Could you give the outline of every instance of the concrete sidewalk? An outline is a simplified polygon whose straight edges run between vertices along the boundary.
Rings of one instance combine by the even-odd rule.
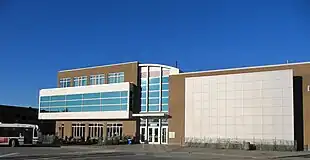
[[[206,156],[229,157],[239,158],[260,159],[276,159],[280,158],[303,157],[310,157],[310,152],[289,152],[267,151],[254,151],[236,150],[228,149],[230,150],[221,149],[199,148],[194,148],[177,146],[169,145],[157,145],[138,144],[134,145],[128,145],[94,146],[64,146],[67,147],[78,147],[79,149],[83,148],[92,149],[100,149],[98,150],[104,149],[113,150],[117,152],[129,152],[139,154],[153,154],[168,155],[180,156],[184,155],[189,156],[187,155],[200,156]]]

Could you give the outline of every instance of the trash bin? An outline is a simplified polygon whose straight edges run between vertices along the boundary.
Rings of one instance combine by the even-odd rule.
[[[128,139],[128,144],[131,145],[132,143],[132,139]]]

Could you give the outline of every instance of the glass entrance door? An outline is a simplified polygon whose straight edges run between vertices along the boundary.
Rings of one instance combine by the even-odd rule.
[[[159,127],[149,127],[148,130],[148,140],[149,144],[159,144],[160,142],[159,131]]]
[[[163,126],[161,129],[161,144],[167,144],[168,142],[168,126]]]
[[[140,130],[140,140],[143,144],[145,142],[146,138],[146,128],[145,127],[141,127]]]

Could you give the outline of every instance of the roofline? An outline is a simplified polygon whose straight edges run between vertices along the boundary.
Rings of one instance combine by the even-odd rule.
[[[30,106],[23,106],[11,105],[1,104],[0,107],[14,108],[21,108],[25,109],[23,108],[28,109],[32,109],[36,110],[38,109]]]
[[[242,67],[236,68],[220,69],[213,70],[201,71],[186,72],[180,73],[174,76],[181,75],[193,74],[202,73],[219,72],[224,71],[231,71],[240,70],[251,69],[266,68],[277,67],[286,66],[301,65],[310,64],[310,62],[298,62],[296,63],[277,64],[271,65],[258,66]]]
[[[86,67],[73,69],[63,70],[57,71],[60,73],[64,72],[75,71],[87,69],[92,69],[102,67],[106,67],[120,65],[128,64],[135,63],[140,63],[137,61],[133,61],[131,62],[127,62],[121,63],[111,64],[98,66]]]
[[[139,67],[148,66],[162,67],[165,67],[171,69],[176,69],[180,70],[178,68],[171,66],[160,64],[139,64]]]

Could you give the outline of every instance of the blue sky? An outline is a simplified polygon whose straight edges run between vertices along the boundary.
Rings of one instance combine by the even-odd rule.
[[[280,63],[285,63],[287,59],[294,62],[310,60],[310,2],[306,0],[190,0],[101,0],[86,1],[78,0],[68,0],[64,1],[58,0],[36,1],[0,0],[0,71],[1,75],[0,92],[0,104],[5,104],[29,106],[37,106],[39,88],[56,87],[58,70],[131,61],[138,61],[146,63],[158,63],[174,65],[177,60],[182,70],[187,71],[203,70]]]

